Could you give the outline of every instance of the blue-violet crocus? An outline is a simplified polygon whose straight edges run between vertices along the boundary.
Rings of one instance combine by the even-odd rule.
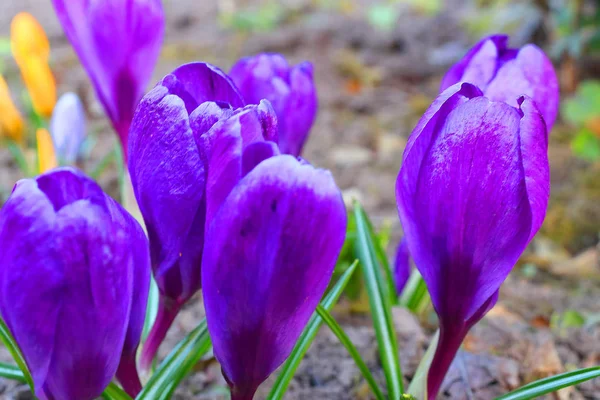
[[[130,133],[128,166],[136,198],[148,232],[153,273],[161,294],[157,319],[144,346],[141,362],[142,369],[148,368],[159,346],[181,307],[201,286],[200,272],[204,240],[206,205],[206,167],[196,144],[196,138],[207,132],[216,121],[244,105],[242,98],[232,81],[219,69],[208,64],[198,62],[183,65],[164,77],[141,101],[134,117]]]
[[[475,85],[460,83],[447,89],[433,102],[409,137],[396,187],[398,209],[410,253],[428,287],[434,307],[439,317],[440,329],[439,342],[428,375],[428,399],[435,399],[447,370],[468,330],[497,302],[499,288],[542,223],[545,216],[549,194],[548,135],[542,116],[531,99],[521,96],[515,101],[517,108],[502,102],[489,101]]]
[[[119,137],[126,156],[128,137],[128,133],[134,112],[149,82],[160,51],[164,34],[164,14],[161,0],[124,0],[120,1],[52,0],[59,20],[92,82],[95,92]]]
[[[135,365],[135,356],[144,321],[150,274],[148,243],[142,228],[129,213],[103,192],[95,182],[72,168],[59,168],[37,177],[19,181],[0,213],[0,312],[21,351],[33,378],[36,397],[45,400],[90,400],[99,397],[116,373],[124,388],[134,397],[141,388]]]
[[[230,386],[233,400],[251,400],[257,388],[287,357],[327,287],[344,240],[346,229],[346,212],[341,194],[329,172],[318,169],[289,155],[281,155],[269,132],[274,128],[275,119],[270,116],[268,102],[257,106],[248,106],[214,125],[199,144],[207,159],[207,225],[202,270],[203,292],[208,327],[214,348],[214,353]]]
[[[60,160],[68,164],[73,164],[77,160],[82,145],[86,135],[86,124],[84,107],[78,96],[75,93],[69,92],[61,96],[54,108],[50,122],[50,132],[57,155]]]
[[[281,54],[261,54],[256,56],[241,59],[233,66],[229,74],[238,87],[248,104],[258,104],[263,98],[270,101],[277,115],[279,131],[279,146],[282,153],[299,156],[313,124],[317,110],[317,96],[316,89],[313,79],[313,68],[311,63],[303,62],[295,66],[291,67]]]
[[[472,48],[459,62],[449,69],[442,81],[441,92],[459,82],[467,82],[478,86],[491,101],[502,101],[518,108],[517,100],[522,95],[529,96],[535,103],[545,120],[549,132],[552,127],[557,115],[559,103],[559,88],[558,79],[552,64],[549,59],[540,48],[532,44],[528,44],[520,49],[508,48],[508,35],[493,35],[483,39]]]

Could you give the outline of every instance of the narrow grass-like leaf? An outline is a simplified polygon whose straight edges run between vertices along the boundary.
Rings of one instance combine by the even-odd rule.
[[[356,348],[341,327],[330,314],[326,309],[319,305],[316,310],[319,315],[346,348],[352,357],[355,363],[361,372],[374,394],[376,399],[381,400],[385,400],[385,397],[379,388],[373,376]]]
[[[184,379],[194,366],[211,347],[211,343],[205,318],[200,324],[177,345],[160,365],[136,399],[139,400],[165,400],[170,398],[177,385]]]
[[[425,283],[421,275],[417,269],[414,269],[411,274],[404,289],[401,294],[399,301],[399,304],[407,308],[412,312],[418,314],[426,309],[430,302],[429,294]]]
[[[322,318],[315,312],[312,316],[282,368],[282,369],[267,398],[269,400],[279,400],[283,398],[288,386],[305,354],[310,346],[323,322]],[[350,267],[349,266],[333,287],[321,302],[321,306],[329,312],[337,302],[353,274],[358,264],[358,260],[356,260]]]
[[[357,241],[356,246],[357,254],[365,280],[373,322],[379,347],[379,351],[388,389],[388,395],[390,399],[399,399],[403,392],[402,376],[398,352],[397,340],[394,329],[391,314],[391,302],[386,290],[374,247],[374,239],[369,233],[368,223],[363,208],[355,202],[354,210],[357,226]]]
[[[438,329],[430,342],[428,349],[422,358],[410,383],[408,389],[408,393],[418,399],[427,399],[427,377],[439,340],[440,331]]]
[[[122,389],[114,383],[111,382],[107,388],[103,391],[102,398],[106,400],[132,400],[130,396]]]
[[[8,329],[3,320],[0,320],[0,339],[10,353],[19,368],[23,374],[25,381],[30,387],[33,393],[34,388],[33,381],[27,366],[23,357],[14,339],[10,333]]]
[[[22,371],[16,366],[11,365],[3,363],[0,363],[0,376],[4,378],[16,381],[23,383],[27,383],[26,379]]]
[[[159,296],[159,291],[156,283],[153,276],[151,278],[146,312],[144,325],[142,335],[142,341],[145,341],[155,321],[158,312]]]
[[[588,380],[600,377],[600,366],[585,368],[556,375],[533,382],[502,396],[499,397],[495,400],[524,400],[533,399],[569,386],[577,385]]]
[[[396,287],[393,276],[393,272],[386,253],[379,238],[375,233],[372,223],[363,211],[369,235],[372,239],[373,246],[376,255],[383,268],[385,275],[385,279],[379,274],[379,279],[382,279],[380,286],[384,292],[389,298],[390,304],[397,304],[398,300],[398,296],[396,292]]]
[[[17,165],[25,177],[30,176],[30,170],[29,165],[21,148],[18,144],[11,140],[6,140],[6,146],[8,150],[11,154]]]

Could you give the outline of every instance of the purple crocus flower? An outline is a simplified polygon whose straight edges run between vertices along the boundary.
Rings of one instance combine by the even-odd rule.
[[[252,399],[257,388],[287,357],[327,287],[344,240],[346,228],[346,213],[341,194],[329,172],[317,169],[289,155],[280,155],[275,142],[268,140],[275,120],[269,114],[267,102],[257,106],[250,106],[219,122],[208,132],[200,146],[204,150],[208,161],[207,208],[207,227],[202,268],[203,294],[208,326],[217,359],[230,386],[233,400]]]
[[[427,285],[440,322],[439,342],[428,376],[428,398],[434,400],[446,373],[466,333],[497,301],[499,288],[542,223],[545,216],[549,194],[549,168],[547,152],[548,135],[543,118],[531,99],[523,96],[516,100],[516,108],[505,103],[489,101],[475,85],[461,83],[450,87],[439,96],[425,113],[409,138],[396,186],[398,208],[409,250]]]
[[[77,159],[86,134],[85,111],[80,99],[75,93],[69,92],[60,97],[53,111],[50,123],[50,131],[57,154],[60,160],[72,165]]]
[[[145,344],[141,360],[142,369],[149,367],[158,348],[182,305],[201,287],[200,272],[204,239],[206,204],[205,194],[206,180],[205,166],[195,142],[195,137],[207,132],[216,121],[244,105],[242,98],[232,82],[221,70],[208,64],[200,63],[192,63],[181,66],[163,78],[141,101],[134,117],[130,133],[129,150],[131,156],[128,165],[136,198],[149,235],[152,269],[161,294],[157,319]]]
[[[135,368],[135,353],[139,340],[144,318],[150,275],[148,247],[147,240],[140,225],[120,206],[105,194],[95,182],[72,168],[59,168],[35,178],[19,181],[0,213],[0,312],[23,354],[34,381],[36,396],[41,399],[90,400],[99,396],[118,370],[118,376],[125,389],[134,397],[141,386]]]
[[[100,1],[78,0],[52,0],[59,20],[91,80],[97,95],[120,138],[126,157],[129,128],[137,105],[142,96],[149,81],[160,51],[164,33],[164,15],[161,0],[116,0]]]
[[[520,49],[508,48],[508,35],[493,35],[483,39],[478,43],[456,64],[450,69],[442,80],[441,91],[459,82],[467,82],[478,86],[490,100],[506,102],[514,107],[518,107],[517,100],[522,95],[529,96],[535,103],[545,120],[549,132],[552,127],[557,116],[559,101],[559,88],[557,76],[551,62],[540,48],[532,44],[526,45]]]
[[[399,242],[395,257],[394,274],[394,279],[396,287],[396,292],[399,296],[401,294],[408,281],[410,277],[410,256],[405,237]]]
[[[239,88],[247,103],[252,104],[258,104],[263,98],[270,101],[277,114],[279,130],[279,147],[283,153],[299,156],[313,124],[317,110],[317,97],[316,90],[313,80],[313,68],[310,62],[302,62],[292,68],[281,54],[261,54],[256,56],[241,59],[231,69],[230,76]]]

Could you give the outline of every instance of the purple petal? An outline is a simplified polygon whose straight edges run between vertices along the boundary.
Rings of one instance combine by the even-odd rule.
[[[304,143],[315,119],[317,107],[316,89],[313,80],[312,65],[306,61],[292,68],[280,54],[261,54],[257,56],[239,60],[232,68],[230,75],[242,93],[247,102],[257,104],[264,98],[270,101],[277,115],[279,128],[279,144],[283,153],[299,156]]]
[[[164,32],[164,14],[160,0],[91,1],[77,0],[53,0],[57,15],[66,34],[78,55],[92,82],[97,95],[126,149],[128,129],[136,107],[147,85],[159,54]]]
[[[203,242],[202,237],[190,241],[203,231],[204,166],[200,158],[193,138],[188,115],[183,101],[179,97],[167,93],[167,88],[158,85],[142,99],[131,128],[129,170],[136,197],[148,231],[152,264],[158,286],[163,294],[176,301],[185,302],[200,286],[200,275],[199,268],[202,252]]]
[[[276,156],[260,163],[238,183],[223,203],[208,231],[203,264],[204,297],[208,324],[216,355],[235,395],[250,398],[256,389],[286,358],[322,296],[329,281],[345,236],[346,218],[345,207],[339,191],[329,173],[301,163],[291,156]]]
[[[493,35],[483,39],[467,52],[467,54],[456,64],[450,68],[442,80],[440,91],[441,93],[451,86],[460,82],[466,82],[471,83],[483,89],[485,89],[496,73],[498,57],[508,48],[508,43],[509,37],[506,35]]]
[[[402,239],[399,244],[396,252],[394,274],[395,281],[396,287],[396,292],[399,296],[401,294],[410,276],[410,256],[406,240]]]
[[[112,378],[117,368],[124,342],[131,309],[134,266],[129,247],[131,234],[119,224],[113,224],[106,205],[94,198],[100,189],[91,181],[75,170],[61,169],[41,176],[37,180],[25,180],[19,182],[0,214],[1,261],[0,280],[0,305],[3,317],[21,350],[34,378],[36,393],[41,399],[93,399],[100,395]],[[69,187],[62,196],[57,193]]]
[[[268,101],[262,101],[259,105],[247,106],[234,112],[230,117],[219,121],[205,134],[199,135],[195,131],[195,136],[200,152],[205,160],[208,170],[206,188],[206,220],[208,225],[216,212],[233,188],[242,177],[244,172],[242,159],[244,149],[252,143],[268,141],[277,142],[277,128],[275,114]]]
[[[245,104],[240,93],[233,82],[225,73],[215,66],[205,63],[195,62],[180,66],[170,74],[166,76],[160,84],[168,87],[171,94],[175,94],[184,100],[189,114],[201,104],[208,101],[226,103],[235,108],[243,107]]]
[[[57,154],[60,159],[70,164],[74,163],[78,157],[81,147],[86,135],[85,111],[79,98],[75,93],[69,92],[60,97],[54,108],[50,124],[50,131]]]

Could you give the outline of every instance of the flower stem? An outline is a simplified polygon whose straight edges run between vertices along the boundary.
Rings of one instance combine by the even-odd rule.
[[[138,395],[142,388],[142,384],[141,384],[137,370],[135,358],[135,352],[132,356],[128,355],[122,356],[119,366],[116,373],[116,377],[123,388],[133,399]]]
[[[140,366],[143,371],[148,371],[150,368],[160,346],[179,311],[181,308],[181,304],[161,296],[159,301],[157,317],[144,345],[140,359]]]

